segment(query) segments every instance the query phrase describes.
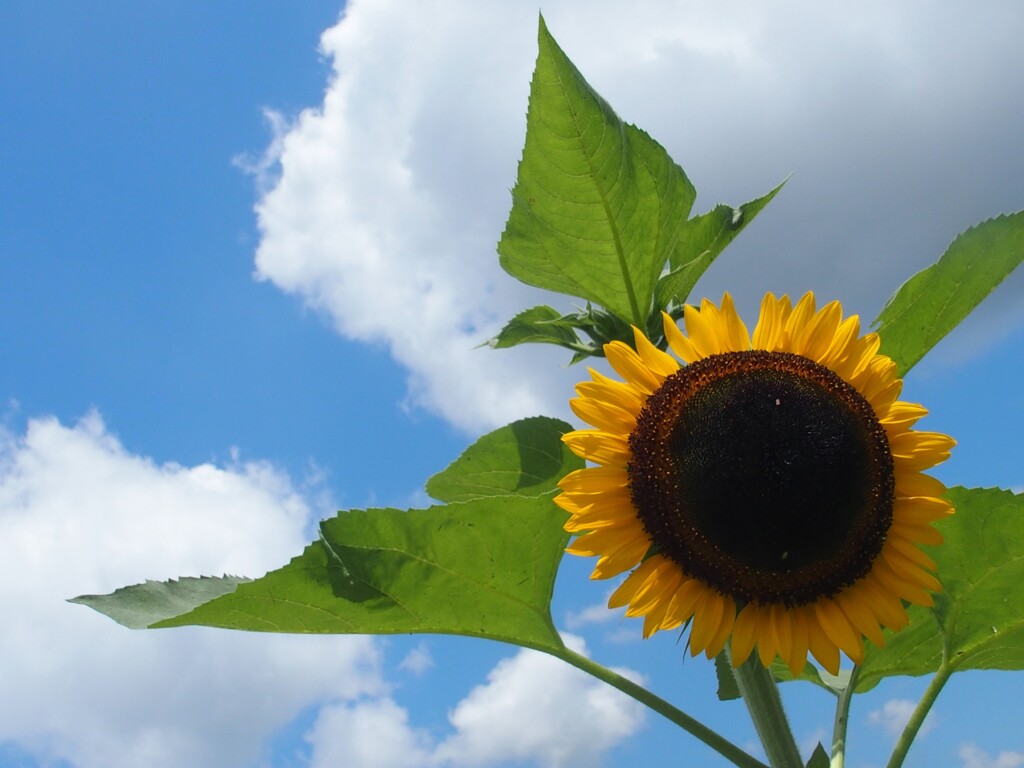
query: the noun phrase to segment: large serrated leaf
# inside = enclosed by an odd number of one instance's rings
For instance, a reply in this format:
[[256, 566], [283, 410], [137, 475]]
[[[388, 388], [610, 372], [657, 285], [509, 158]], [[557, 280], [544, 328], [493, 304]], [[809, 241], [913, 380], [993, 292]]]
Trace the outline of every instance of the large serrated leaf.
[[560, 648], [562, 643], [550, 617], [549, 606], [555, 573], [568, 536], [560, 529], [564, 514], [553, 505], [550, 496], [527, 497], [510, 495], [420, 510], [379, 509], [344, 512], [322, 523], [322, 539], [285, 567], [183, 615], [157, 624], [157, 628], [196, 624], [246, 630], [300, 633], [445, 633], [482, 637], [538, 648]]
[[946, 538], [942, 545], [931, 550], [943, 588], [933, 609], [913, 608], [911, 626], [890, 638], [884, 648], [870, 647], [858, 676], [857, 691], [867, 690], [884, 677], [896, 675], [920, 675], [935, 672], [941, 665], [953, 670], [980, 669], [1024, 670], [1024, 592], [1019, 588], [1024, 581], [1024, 497], [1004, 490], [955, 487], [947, 493], [957, 510], [955, 515], [936, 524]]
[[343, 512], [321, 524], [321, 538], [285, 566], [255, 581], [188, 579], [164, 584], [151, 582], [119, 590], [111, 595], [75, 599], [131, 627], [212, 626], [244, 630], [298, 633], [388, 633], [429, 632], [478, 636], [545, 650], [562, 649], [561, 640], [551, 621], [549, 606], [557, 568], [569, 536], [561, 529], [566, 515], [552, 503], [556, 481], [583, 463], [563, 446], [559, 438], [570, 426], [556, 419], [536, 418], [513, 423], [482, 438], [432, 481], [435, 495], [449, 501], [457, 497], [469, 500], [422, 510], [381, 509]]
[[873, 323], [882, 339], [881, 351], [896, 362], [901, 374], [905, 374], [937, 343], [954, 328], [1007, 276], [1024, 260], [1024, 211], [988, 220], [967, 230], [956, 238], [938, 262], [916, 274], [899, 289]]
[[513, 195], [512, 209], [498, 248], [502, 268], [525, 283], [590, 300], [641, 328], [652, 306], [655, 284], [676, 243], [678, 232], [687, 218], [695, 197], [694, 187], [661, 146], [642, 131], [621, 121], [609, 105], [593, 90], [555, 42], [541, 18], [539, 30], [539, 53], [531, 87], [525, 146]]

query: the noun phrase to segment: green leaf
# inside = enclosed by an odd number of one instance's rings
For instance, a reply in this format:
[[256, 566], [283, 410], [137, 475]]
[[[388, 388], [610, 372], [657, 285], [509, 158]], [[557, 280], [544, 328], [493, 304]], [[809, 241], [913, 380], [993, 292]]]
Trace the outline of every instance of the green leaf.
[[697, 193], [684, 173], [652, 138], [632, 125], [625, 124], [587, 82], [555, 42], [541, 18], [539, 28], [539, 53], [531, 86], [525, 146], [514, 191], [511, 213], [497, 249], [505, 271], [528, 284], [594, 301], [628, 322], [642, 326], [651, 308], [655, 285], [676, 244]]
[[1006, 277], [1018, 266], [1024, 257], [1024, 211], [989, 220], [969, 229], [957, 237], [939, 261], [915, 275], [898, 290], [874, 322], [882, 341], [881, 352], [891, 357], [897, 364], [901, 374], [905, 374], [939, 341], [954, 328]]
[[321, 524], [322, 538], [287, 566], [181, 616], [156, 624], [161, 627], [197, 624], [247, 630], [301, 633], [446, 633], [483, 637], [538, 648], [561, 648], [561, 640], [550, 619], [549, 606], [556, 569], [568, 537], [560, 530], [564, 516], [547, 495], [536, 497], [507, 496], [417, 510], [378, 509], [344, 512]]
[[819, 742], [806, 765], [806, 768], [829, 768], [830, 764], [830, 758], [823, 745]]
[[[122, 589], [104, 599], [78, 600], [130, 626], [163, 627], [201, 625], [247, 630], [298, 633], [445, 633], [478, 636], [545, 650], [556, 650], [564, 647], [550, 617], [549, 607], [556, 571], [569, 536], [561, 529], [566, 515], [552, 503], [555, 484], [566, 472], [581, 467], [583, 462], [564, 449], [559, 436], [570, 427], [555, 419], [534, 418], [512, 424], [482, 438], [431, 483], [435, 496], [468, 500], [422, 510], [379, 509], [343, 512], [321, 524], [321, 538], [286, 566], [219, 596], [187, 594], [203, 580], [181, 580], [179, 589], [184, 611], [168, 610], [162, 591], [148, 584]], [[143, 606], [129, 613], [125, 605]]]
[[536, 496], [551, 491], [567, 472], [584, 465], [562, 442], [561, 436], [572, 429], [566, 422], [546, 417], [532, 417], [504, 426], [482, 437], [450, 465], [427, 482], [426, 490], [433, 498], [446, 502], [461, 502], [480, 498], [508, 495]]
[[913, 608], [911, 626], [892, 636], [884, 648], [869, 647], [858, 678], [857, 691], [867, 690], [884, 677], [895, 675], [920, 675], [934, 672], [941, 667], [951, 670], [981, 669], [1024, 670], [1024, 594], [1019, 587], [1024, 581], [1024, 496], [1001, 490], [956, 487], [947, 491], [957, 513], [935, 525], [945, 535], [945, 543], [928, 551], [936, 561], [943, 588], [933, 609]]
[[720, 701], [736, 700], [742, 697], [732, 669], [731, 663], [726, 652], [724, 650], [715, 657], [714, 662], [717, 681], [717, 696]]
[[85, 605], [108, 616], [124, 626], [134, 629], [142, 629], [164, 619], [180, 615], [193, 609], [199, 605], [234, 591], [239, 584], [252, 581], [248, 578], [232, 576], [205, 577], [186, 577], [165, 582], [149, 581], [139, 585], [121, 588], [108, 595], [86, 595], [74, 598], [68, 602]]
[[488, 345], [495, 349], [511, 347], [526, 343], [552, 343], [575, 350], [581, 346], [580, 340], [570, 324], [554, 309], [544, 304], [520, 312], [508, 322], [498, 335], [488, 341]]
[[687, 221], [680, 232], [678, 244], [670, 260], [670, 271], [661, 276], [656, 288], [655, 311], [659, 312], [671, 302], [684, 303], [700, 277], [717, 257], [775, 196], [786, 182], [784, 182], [765, 195], [735, 208], [728, 205], [720, 204], [710, 211]]

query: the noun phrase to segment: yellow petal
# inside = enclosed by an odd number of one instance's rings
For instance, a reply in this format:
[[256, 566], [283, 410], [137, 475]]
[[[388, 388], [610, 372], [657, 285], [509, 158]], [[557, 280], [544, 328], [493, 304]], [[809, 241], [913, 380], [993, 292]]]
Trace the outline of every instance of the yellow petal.
[[831, 599], [823, 598], [814, 603], [814, 608], [819, 624], [831, 642], [841, 649], [856, 663], [860, 663], [863, 658], [864, 649], [861, 637], [853, 628], [838, 606]]
[[639, 588], [644, 584], [646, 580], [654, 575], [663, 558], [656, 554], [639, 565], [610, 596], [608, 603], [608, 608], [617, 608], [627, 605], [633, 598]]
[[822, 356], [819, 362], [832, 370], [841, 376], [839, 369], [843, 361], [847, 359], [859, 334], [859, 316], [852, 315], [841, 322], [838, 327], [828, 348]]
[[884, 645], [884, 637], [877, 619], [869, 606], [870, 602], [867, 593], [859, 589], [855, 585], [835, 595], [834, 599], [853, 628], [862, 635], [866, 636], [873, 643], [880, 648]]
[[809, 650], [816, 660], [832, 675], [838, 675], [840, 667], [839, 649], [828, 637], [816, 617], [810, 622], [808, 628]]
[[575, 390], [580, 397], [616, 407], [629, 414], [635, 420], [641, 411], [645, 399], [637, 395], [628, 385], [612, 386], [602, 382], [591, 382], [578, 383]]
[[624, 468], [618, 467], [589, 467], [568, 473], [558, 484], [560, 488], [570, 494], [579, 493], [599, 493], [615, 491], [624, 488], [628, 488], [628, 475]]
[[591, 398], [580, 397], [570, 399], [570, 407], [579, 418], [600, 430], [615, 433], [629, 434], [636, 426], [636, 418], [627, 411], [617, 406]]
[[630, 453], [627, 441], [622, 435], [595, 430], [578, 430], [564, 434], [562, 440], [577, 456], [601, 465], [626, 466], [630, 459]]
[[728, 596], [722, 596], [724, 610], [717, 628], [710, 639], [705, 649], [705, 653], [708, 659], [715, 657], [723, 650], [728, 639], [734, 629], [736, 617], [736, 608], [734, 600]]
[[679, 364], [674, 358], [654, 346], [640, 330], [633, 326], [635, 345], [639, 356], [647, 367], [663, 378], [668, 377], [679, 370]]
[[841, 308], [838, 301], [832, 301], [812, 316], [805, 328], [802, 329], [793, 341], [792, 351], [817, 362], [822, 360], [834, 340], [841, 318]]
[[806, 609], [796, 609], [791, 612], [792, 636], [792, 643], [789, 657], [785, 661], [791, 672], [794, 676], [798, 676], [805, 667], [809, 641], [808, 632], [808, 622]]
[[696, 351], [704, 358], [721, 352], [715, 324], [708, 316], [707, 312], [699, 311], [692, 306], [688, 305], [684, 309], [684, 320], [690, 342]]
[[725, 351], [739, 352], [749, 350], [751, 346], [749, 332], [736, 310], [730, 294], [726, 292], [723, 297], [720, 315], [720, 319], [722, 326], [723, 347]]
[[678, 327], [675, 320], [667, 313], [662, 312], [665, 335], [671, 349], [683, 360], [688, 363], [691, 363], [701, 359], [702, 355], [697, 351], [691, 342], [682, 332]]
[[743, 664], [752, 653], [757, 638], [759, 605], [753, 602], [747, 604], [740, 612], [736, 619], [731, 640], [731, 650], [730, 655], [733, 668]]
[[792, 342], [801, 333], [815, 313], [815, 300], [812, 292], [807, 292], [799, 301], [786, 321], [782, 343], [788, 348], [792, 348]]
[[604, 349], [607, 360], [615, 371], [638, 390], [647, 395], [651, 394], [659, 388], [664, 378], [653, 371], [647, 366], [636, 351], [621, 341], [613, 341], [605, 345]]

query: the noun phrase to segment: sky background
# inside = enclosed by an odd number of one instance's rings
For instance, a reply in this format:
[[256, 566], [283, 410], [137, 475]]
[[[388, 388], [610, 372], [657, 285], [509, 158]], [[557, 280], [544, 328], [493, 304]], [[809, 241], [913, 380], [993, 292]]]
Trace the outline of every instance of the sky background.
[[[714, 754], [655, 715], [549, 658], [482, 641], [434, 637], [291, 637], [192, 629], [132, 633], [65, 598], [150, 579], [229, 572], [257, 576], [297, 555], [320, 519], [340, 508], [425, 504], [422, 486], [478, 435], [515, 418], [539, 413], [570, 418], [566, 402], [581, 375], [558, 349], [478, 349], [515, 311], [539, 303], [572, 304], [521, 285], [499, 271], [495, 250], [510, 204], [536, 47], [537, 6], [516, 1], [356, 2], [83, 3], [14, 0], [0, 4], [0, 628], [0, 766], [167, 767], [630, 766], [656, 760], [696, 766], [721, 765]], [[718, 300], [729, 289], [750, 324], [764, 291], [817, 294], [870, 321], [901, 282], [936, 259], [959, 232], [987, 217], [1024, 208], [1024, 7], [1015, 2], [859, 4], [855, 11], [813, 2], [650, 2], [629, 10], [609, 0], [557, 0], [541, 6], [549, 28], [589, 81], [621, 114], [660, 141], [698, 187], [697, 211], [756, 198], [792, 174], [784, 190], [705, 275], [694, 293]], [[1024, 428], [1024, 274], [1016, 274], [907, 376], [903, 397], [931, 408], [923, 427], [952, 433], [961, 444], [937, 474], [948, 483], [1023, 489], [1018, 432]], [[741, 704], [716, 702], [711, 664], [688, 656], [672, 632], [642, 643], [639, 623], [602, 608], [610, 585], [586, 581], [591, 563], [572, 557], [562, 564], [553, 607], [557, 626], [596, 660], [642, 677], [651, 688], [746, 747], [756, 741]], [[907, 766], [1024, 767], [1018, 704], [1021, 673], [966, 673], [949, 683]], [[881, 766], [925, 680], [897, 678], [853, 702], [849, 766]], [[784, 688], [798, 738], [808, 750], [832, 731], [830, 697], [805, 685]]]

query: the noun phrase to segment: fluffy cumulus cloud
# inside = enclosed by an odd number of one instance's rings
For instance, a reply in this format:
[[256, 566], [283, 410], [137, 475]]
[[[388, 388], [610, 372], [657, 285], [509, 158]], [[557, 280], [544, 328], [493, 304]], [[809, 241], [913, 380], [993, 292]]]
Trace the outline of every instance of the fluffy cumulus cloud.
[[31, 421], [23, 433], [0, 431], [0, 610], [5, 618], [0, 653], [7, 660], [0, 702], [0, 743], [11, 742], [43, 761], [66, 760], [77, 767], [250, 766], [259, 760], [268, 738], [307, 708], [324, 702], [382, 692], [376, 647], [369, 638], [288, 637], [199, 629], [134, 632], [66, 599], [82, 593], [106, 592], [123, 584], [187, 574], [260, 574], [287, 561], [302, 546], [312, 510], [284, 474], [263, 463], [239, 463], [230, 467], [162, 465], [128, 453], [94, 413], [72, 427], [50, 419]]
[[[524, 763], [550, 768], [601, 764], [602, 755], [643, 726], [644, 712], [640, 704], [560, 661], [539, 652], [524, 650], [498, 663], [484, 683], [471, 691], [448, 715], [454, 733], [440, 740], [410, 725], [407, 711], [386, 698], [324, 708], [308, 737], [313, 747], [312, 766], [357, 765], [373, 768], [404, 768], [492, 766]], [[585, 650], [581, 640], [569, 635], [566, 642], [581, 652]]]
[[[554, 0], [543, 7], [550, 28], [590, 81], [626, 119], [645, 127], [685, 167], [701, 192], [697, 208], [755, 198], [794, 172], [784, 192], [706, 277], [700, 291], [715, 296], [731, 289], [745, 313], [754, 312], [763, 291], [799, 293], [809, 289], [844, 300], [871, 317], [898, 283], [936, 258], [959, 231], [989, 215], [1021, 207], [1018, 181], [1024, 172], [1017, 128], [1024, 119], [1024, 88], [1019, 88], [1024, 56], [1015, 32], [1024, 22], [1024, 5], [943, 6], [870, 2], [853, 8], [801, 2], [645, 3], [626, 12], [613, 0]], [[287, 122], [277, 116], [275, 138], [261, 166], [266, 174], [258, 210], [261, 238], [256, 257], [258, 275], [326, 312], [345, 336], [382, 345], [409, 370], [409, 399], [472, 431], [534, 412], [565, 413], [564, 400], [579, 372], [558, 367], [565, 356], [551, 348], [494, 352], [475, 348], [516, 311], [546, 298], [500, 273], [494, 247], [505, 221], [523, 136], [528, 83], [535, 53], [536, 7], [508, 0], [486, 3], [452, 0], [420, 6], [389, 0], [352, 0], [340, 22], [322, 36], [322, 50], [334, 63], [324, 101]], [[1000, 294], [1002, 326], [1008, 304], [1021, 320], [1020, 290]]]

